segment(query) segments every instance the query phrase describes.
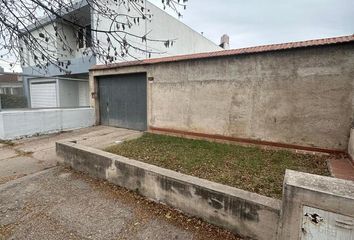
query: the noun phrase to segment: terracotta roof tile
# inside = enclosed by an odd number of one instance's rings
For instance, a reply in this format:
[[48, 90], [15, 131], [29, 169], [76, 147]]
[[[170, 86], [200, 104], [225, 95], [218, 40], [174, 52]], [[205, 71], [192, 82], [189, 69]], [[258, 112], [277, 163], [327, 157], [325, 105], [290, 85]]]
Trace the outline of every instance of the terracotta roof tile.
[[159, 63], [170, 62], [184, 61], [185, 60], [200, 59], [218, 57], [239, 55], [246, 54], [265, 52], [299, 48], [317, 46], [336, 44], [351, 42], [354, 42], [354, 35], [348, 35], [350, 36], [335, 37], [331, 38], [311, 40], [305, 41], [285, 43], [252, 47], [212, 52], [199, 53], [195, 54], [170, 56], [170, 57], [155, 58], [137, 61], [130, 61], [112, 64], [104, 65], [95, 65], [89, 70], [113, 69], [113, 68], [129, 66], [146, 65]]
[[0, 73], [0, 82], [17, 82], [19, 80], [19, 76], [15, 74], [6, 74]]

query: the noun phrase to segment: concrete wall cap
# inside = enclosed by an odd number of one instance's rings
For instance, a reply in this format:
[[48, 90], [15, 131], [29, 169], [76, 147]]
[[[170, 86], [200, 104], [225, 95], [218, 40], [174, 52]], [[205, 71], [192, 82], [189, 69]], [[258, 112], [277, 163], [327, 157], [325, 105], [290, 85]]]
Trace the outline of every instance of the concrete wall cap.
[[354, 199], [354, 182], [346, 180], [336, 178], [317, 175], [290, 170], [286, 170], [284, 182], [287, 186], [294, 186], [298, 188], [307, 189], [311, 191], [321, 192], [327, 194], [350, 199]]
[[150, 172], [166, 176], [175, 180], [178, 181], [195, 185], [210, 189], [210, 190], [239, 198], [251, 202], [261, 205], [268, 209], [276, 211], [280, 211], [281, 207], [281, 200], [275, 199], [240, 189], [225, 185], [213, 182], [207, 180], [184, 174], [167, 169], [159, 167], [135, 160], [100, 150], [74, 143], [66, 141], [61, 141], [56, 143], [74, 147], [81, 150], [90, 152], [92, 154], [98, 155], [127, 164], [132, 165], [136, 167], [144, 169]]

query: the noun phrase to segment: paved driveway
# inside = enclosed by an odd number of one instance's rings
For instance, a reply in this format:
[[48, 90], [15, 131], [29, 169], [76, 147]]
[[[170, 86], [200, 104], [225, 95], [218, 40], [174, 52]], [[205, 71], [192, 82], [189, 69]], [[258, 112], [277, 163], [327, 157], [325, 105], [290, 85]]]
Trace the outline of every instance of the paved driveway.
[[0, 146], [0, 240], [5, 239], [238, 239], [227, 231], [215, 227], [193, 218], [189, 218], [182, 214], [165, 206], [148, 201], [134, 193], [102, 181], [90, 178], [86, 175], [77, 173], [57, 165], [58, 159], [55, 154], [55, 141], [62, 139], [70, 138], [88, 146], [103, 148], [116, 142], [139, 136], [141, 133], [129, 130], [98, 126], [77, 131], [16, 141], [14, 146]]
[[61, 161], [57, 157], [55, 151], [55, 143], [56, 141], [69, 138], [77, 141], [81, 144], [97, 148], [104, 148], [115, 143], [117, 141], [121, 141], [140, 136], [140, 132], [124, 129], [101, 126], [97, 126], [59, 134], [46, 135], [14, 141], [12, 143], [15, 145], [4, 145], [0, 146], [0, 184], [20, 177], [56, 166], [58, 161]]

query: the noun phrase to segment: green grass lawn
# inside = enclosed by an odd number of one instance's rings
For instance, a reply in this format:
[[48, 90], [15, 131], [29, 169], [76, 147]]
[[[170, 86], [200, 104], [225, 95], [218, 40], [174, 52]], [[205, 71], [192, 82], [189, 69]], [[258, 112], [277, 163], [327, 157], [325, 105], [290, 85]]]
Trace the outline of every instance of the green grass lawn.
[[146, 133], [140, 138], [123, 143], [106, 149], [106, 151], [162, 167], [224, 184], [276, 198], [281, 198], [283, 178], [284, 178], [285, 169], [289, 169], [323, 175], [329, 175], [326, 160], [329, 156], [322, 156], [306, 154], [298, 154], [285, 150], [266, 150], [256, 147], [232, 145], [212, 142], [201, 140], [194, 140], [177, 137], [168, 136]]

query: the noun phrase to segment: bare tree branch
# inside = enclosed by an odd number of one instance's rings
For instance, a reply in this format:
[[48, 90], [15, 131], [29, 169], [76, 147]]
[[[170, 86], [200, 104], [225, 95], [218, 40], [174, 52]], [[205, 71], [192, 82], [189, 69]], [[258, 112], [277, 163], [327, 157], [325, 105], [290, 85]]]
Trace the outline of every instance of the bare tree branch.
[[[80, 1], [68, 0], [0, 0], [0, 59], [13, 65], [20, 62], [22, 66], [32, 67], [46, 71], [50, 65], [69, 75], [68, 67], [78, 51], [82, 56], [95, 57], [106, 63], [124, 60], [128, 58], [136, 59], [143, 54], [148, 55], [165, 53], [148, 47], [149, 43], [156, 43], [167, 48], [173, 45], [177, 39], [156, 39], [149, 36], [150, 32], [141, 34], [132, 30], [147, 21], [152, 21], [153, 15], [146, 6], [146, 0], [84, 0]], [[170, 8], [180, 17], [180, 10], [186, 7], [186, 0], [161, 0], [164, 8]]]

